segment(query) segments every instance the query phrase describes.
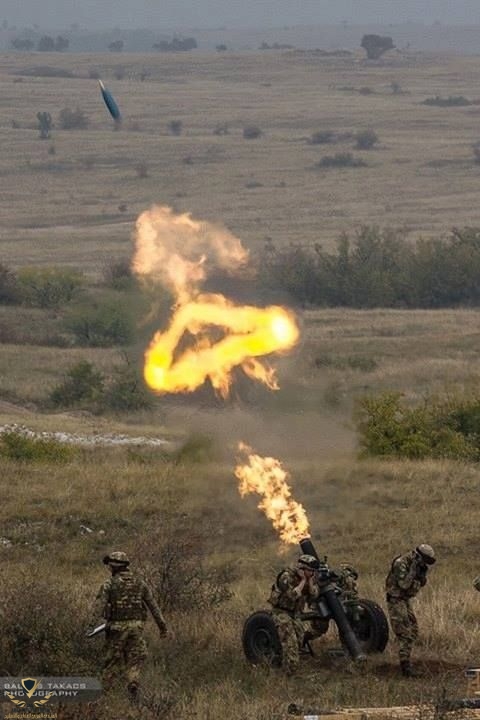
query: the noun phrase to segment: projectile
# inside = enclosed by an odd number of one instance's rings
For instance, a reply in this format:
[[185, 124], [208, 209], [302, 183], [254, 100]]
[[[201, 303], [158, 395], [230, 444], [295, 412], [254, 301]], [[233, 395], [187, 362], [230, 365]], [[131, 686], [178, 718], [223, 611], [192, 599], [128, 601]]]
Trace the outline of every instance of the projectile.
[[112, 117], [116, 123], [121, 123], [121, 114], [118, 106], [115, 100], [109, 90], [105, 86], [101, 79], [99, 82], [102, 97]]

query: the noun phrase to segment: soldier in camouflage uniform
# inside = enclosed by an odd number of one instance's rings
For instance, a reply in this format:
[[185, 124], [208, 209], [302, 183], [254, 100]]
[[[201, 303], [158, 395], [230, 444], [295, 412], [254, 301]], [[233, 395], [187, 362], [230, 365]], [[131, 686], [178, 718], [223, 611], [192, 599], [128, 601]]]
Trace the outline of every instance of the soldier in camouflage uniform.
[[125, 675], [130, 698], [134, 701], [138, 699], [140, 673], [147, 655], [147, 647], [143, 635], [145, 622], [147, 618], [147, 607], [151, 613], [160, 631], [161, 636], [167, 635], [167, 626], [161, 611], [146, 583], [129, 570], [129, 560], [124, 552], [113, 552], [103, 558], [103, 563], [109, 566], [112, 575], [101, 587], [97, 595], [95, 607], [95, 619], [102, 617], [106, 622], [106, 639], [103, 681], [106, 689], [110, 689], [119, 675]]
[[[303, 645], [307, 628], [300, 618], [301, 614], [310, 601], [318, 598], [319, 592], [318, 586], [315, 581], [315, 572], [319, 567], [319, 561], [311, 555], [301, 555], [295, 566], [284, 570], [277, 576], [276, 582], [272, 587], [269, 602], [272, 606], [272, 615], [277, 628], [278, 634], [282, 648], [282, 667], [288, 675], [293, 674], [298, 666], [300, 658], [300, 649]], [[311, 640], [315, 635], [314, 628], [310, 628], [309, 636]]]
[[410, 659], [412, 648], [418, 636], [418, 623], [410, 601], [427, 582], [427, 572], [429, 567], [435, 563], [435, 556], [433, 548], [426, 544], [422, 544], [407, 554], [396, 557], [393, 561], [386, 580], [386, 597], [391, 626], [399, 642], [399, 655], [401, 671], [404, 676], [409, 677], [417, 675], [411, 667]]

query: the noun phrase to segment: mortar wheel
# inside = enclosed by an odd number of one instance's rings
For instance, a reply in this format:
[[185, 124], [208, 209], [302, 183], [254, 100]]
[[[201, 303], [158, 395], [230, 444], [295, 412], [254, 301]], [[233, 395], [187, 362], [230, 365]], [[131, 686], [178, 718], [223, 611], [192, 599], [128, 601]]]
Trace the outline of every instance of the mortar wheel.
[[247, 659], [251, 664], [256, 665], [264, 663], [277, 667], [281, 666], [282, 656], [282, 649], [276, 625], [272, 616], [268, 611], [258, 611], [249, 616], [244, 623], [242, 635], [242, 643], [244, 652]]
[[360, 599], [346, 603], [346, 613], [352, 628], [358, 640], [363, 652], [367, 654], [376, 653], [380, 653], [384, 651], [388, 642], [389, 636], [389, 628], [387, 618], [384, 611], [378, 604], [373, 601], [365, 599]]

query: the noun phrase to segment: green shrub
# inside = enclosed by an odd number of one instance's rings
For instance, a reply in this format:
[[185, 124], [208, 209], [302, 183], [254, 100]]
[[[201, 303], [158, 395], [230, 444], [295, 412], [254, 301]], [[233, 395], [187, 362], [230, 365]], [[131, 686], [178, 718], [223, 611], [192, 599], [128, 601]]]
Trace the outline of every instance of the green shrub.
[[95, 347], [105, 347], [129, 345], [132, 341], [134, 333], [134, 324], [131, 311], [114, 299], [109, 299], [98, 302], [91, 300], [71, 309], [65, 320], [66, 327], [74, 336], [77, 345]]
[[480, 461], [480, 396], [456, 396], [444, 398], [427, 398], [421, 406], [410, 407], [402, 398], [402, 393], [385, 392], [377, 396], [364, 397], [359, 402], [357, 412], [357, 425], [360, 437], [360, 444], [363, 455], [392, 456], [414, 459], [430, 457], [472, 461]]
[[183, 125], [182, 121], [178, 120], [173, 120], [168, 123], [167, 127], [170, 133], [171, 134], [177, 136], [181, 135], [183, 127]]
[[2, 574], [2, 612], [0, 616], [0, 655], [2, 659], [2, 671], [14, 676], [25, 671], [39, 675], [74, 675], [93, 674], [97, 671], [94, 645], [85, 636], [85, 630], [90, 619], [88, 615], [88, 604], [76, 593], [72, 593], [70, 587], [62, 587], [58, 581], [58, 574], [50, 578], [19, 572], [12, 575]]
[[104, 387], [104, 379], [102, 373], [95, 368], [93, 364], [83, 359], [75, 365], [67, 372], [65, 380], [50, 393], [50, 400], [51, 404], [57, 407], [67, 407], [81, 403], [93, 403], [98, 401], [102, 395]]
[[243, 135], [244, 139], [256, 139], [262, 136], [262, 130], [258, 126], [254, 125], [248, 125], [243, 128]]
[[335, 132], [328, 130], [326, 131], [320, 131], [314, 132], [308, 140], [309, 144], [314, 144], [312, 145], [321, 144], [325, 144], [334, 143], [336, 139]]
[[14, 272], [7, 266], [0, 262], [0, 304], [14, 304], [19, 301], [20, 293], [17, 278]]
[[428, 98], [424, 100], [422, 104], [429, 106], [448, 107], [456, 107], [469, 106], [473, 103], [463, 96], [449, 96], [446, 98], [437, 95], [437, 96]]
[[103, 277], [105, 285], [115, 290], [129, 290], [136, 284], [135, 277], [132, 272], [130, 262], [128, 258], [122, 258], [124, 259], [114, 260], [104, 266], [103, 271]]
[[62, 109], [59, 114], [59, 127], [64, 130], [79, 129], [85, 129], [89, 126], [89, 121], [88, 117], [83, 110], [78, 107], [74, 110], [68, 107]]
[[104, 393], [102, 403], [105, 408], [110, 410], [122, 412], [131, 412], [148, 409], [152, 406], [152, 396], [146, 388], [136, 369], [129, 365], [127, 365], [116, 369], [114, 376]]
[[74, 457], [76, 450], [70, 446], [59, 442], [55, 439], [31, 437], [20, 431], [14, 430], [0, 434], [0, 455], [16, 461], [38, 462], [61, 463], [65, 463], [69, 461]]
[[352, 153], [344, 152], [338, 153], [332, 156], [325, 156], [314, 166], [321, 169], [336, 168], [353, 168], [364, 167], [367, 165], [365, 161], [360, 158], [356, 158]]
[[214, 453], [214, 442], [211, 436], [200, 433], [193, 433], [188, 437], [184, 443], [176, 453], [175, 458], [177, 462], [196, 463], [201, 463], [208, 462], [213, 459]]
[[379, 139], [376, 133], [371, 129], [366, 129], [368, 130], [361, 131], [356, 134], [356, 145], [357, 149], [366, 150], [371, 149], [378, 143]]
[[76, 296], [83, 283], [83, 276], [74, 270], [51, 267], [43, 268], [27, 267], [21, 269], [18, 273], [18, 286], [21, 299], [28, 306], [49, 309], [56, 309], [69, 302]]

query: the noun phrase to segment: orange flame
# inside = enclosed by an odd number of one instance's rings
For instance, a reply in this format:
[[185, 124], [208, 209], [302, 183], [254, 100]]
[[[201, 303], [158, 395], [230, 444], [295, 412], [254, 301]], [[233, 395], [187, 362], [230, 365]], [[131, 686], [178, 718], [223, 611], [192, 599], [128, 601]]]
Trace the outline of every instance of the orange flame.
[[257, 493], [263, 497], [258, 506], [272, 522], [275, 529], [278, 530], [282, 541], [289, 544], [295, 544], [309, 535], [309, 524], [304, 507], [292, 498], [290, 488], [287, 482], [288, 474], [283, 468], [279, 460], [271, 457], [262, 457], [256, 454], [245, 443], [239, 443], [239, 450], [248, 456], [248, 464], [238, 464], [235, 469], [235, 475], [240, 481], [239, 490], [242, 497], [250, 493]]
[[[149, 387], [158, 393], [192, 392], [209, 379], [215, 389], [224, 396], [228, 394], [233, 369], [240, 366], [248, 376], [263, 383], [273, 390], [278, 388], [274, 369], [258, 359], [265, 355], [290, 349], [298, 341], [299, 331], [292, 313], [281, 307], [273, 306], [262, 309], [251, 306], [238, 306], [221, 295], [199, 293], [198, 286], [206, 277], [208, 263], [213, 261], [216, 266], [232, 272], [246, 266], [248, 255], [238, 239], [222, 227], [193, 220], [189, 214], [175, 215], [169, 207], [155, 207], [139, 216], [136, 226], [136, 250], [133, 262], [134, 273], [161, 282], [174, 292], [176, 300], [173, 317], [168, 328], [155, 334], [145, 354], [144, 376]], [[179, 344], [186, 333], [194, 337], [194, 345], [178, 352]], [[222, 335], [221, 339], [208, 337], [213, 328], [220, 328]]]

